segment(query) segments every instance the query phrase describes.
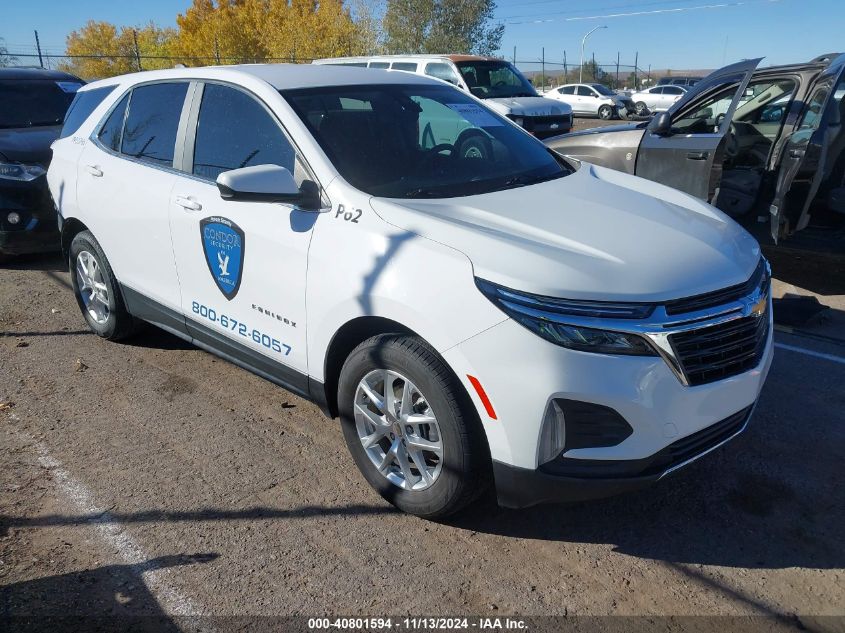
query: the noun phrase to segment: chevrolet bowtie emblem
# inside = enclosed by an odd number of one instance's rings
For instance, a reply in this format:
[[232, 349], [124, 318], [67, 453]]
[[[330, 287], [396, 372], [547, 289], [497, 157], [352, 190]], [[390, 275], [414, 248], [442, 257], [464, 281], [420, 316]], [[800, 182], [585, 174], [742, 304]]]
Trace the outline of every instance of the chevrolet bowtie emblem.
[[762, 316], [765, 313], [767, 305], [767, 294], [763, 294], [760, 298], [751, 308], [751, 314], [756, 317]]

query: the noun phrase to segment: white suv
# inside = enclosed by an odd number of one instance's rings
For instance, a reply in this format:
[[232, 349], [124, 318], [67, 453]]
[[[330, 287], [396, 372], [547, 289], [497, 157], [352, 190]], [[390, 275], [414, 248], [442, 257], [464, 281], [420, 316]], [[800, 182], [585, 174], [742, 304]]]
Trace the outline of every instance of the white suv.
[[382, 56], [330, 58], [314, 60], [312, 64], [352, 66], [408, 72], [434, 77], [452, 84], [485, 101], [485, 105], [512, 120], [538, 138], [543, 139], [567, 133], [572, 129], [573, 111], [568, 105], [538, 95], [534, 87], [513, 64], [499, 58], [469, 55], [380, 55]]
[[727, 441], [745, 428], [773, 357], [768, 267], [755, 240], [726, 216], [703, 202], [652, 182], [562, 158], [458, 88], [421, 76], [326, 66], [255, 65], [146, 72], [94, 82], [80, 89], [75, 110], [91, 114], [55, 144], [48, 180], [61, 217], [62, 238], [80, 311], [93, 332], [112, 341], [128, 336], [145, 320], [318, 403], [330, 416], [338, 416], [352, 457], [368, 482], [390, 502], [411, 513], [431, 517], [454, 513], [494, 483], [501, 504], [512, 507], [611, 494], [653, 482]]

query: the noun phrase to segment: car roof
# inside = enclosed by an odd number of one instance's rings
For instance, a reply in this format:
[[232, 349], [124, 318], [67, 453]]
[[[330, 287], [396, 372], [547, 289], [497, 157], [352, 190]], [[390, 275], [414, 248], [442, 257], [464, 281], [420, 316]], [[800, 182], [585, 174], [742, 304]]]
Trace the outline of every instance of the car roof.
[[0, 79], [5, 80], [42, 80], [71, 81], [85, 83], [81, 79], [71, 74], [59, 71], [37, 68], [6, 67], [0, 69]]
[[406, 72], [346, 66], [299, 64], [246, 64], [240, 65], [181, 68], [135, 73], [102, 80], [88, 85], [88, 89], [119, 83], [131, 84], [152, 81], [182, 79], [214, 79], [236, 83], [242, 78], [256, 78], [269, 84], [278, 90], [332, 86], [338, 86], [368, 84], [418, 84], [443, 85], [438, 80]]
[[329, 58], [321, 58], [314, 61], [321, 65], [326, 62], [345, 62], [387, 60], [398, 60], [405, 59], [421, 61], [424, 60], [442, 60], [447, 59], [454, 62], [469, 61], [505, 61], [501, 58], [495, 57], [464, 54], [386, 54], [384, 55], [356, 56]]

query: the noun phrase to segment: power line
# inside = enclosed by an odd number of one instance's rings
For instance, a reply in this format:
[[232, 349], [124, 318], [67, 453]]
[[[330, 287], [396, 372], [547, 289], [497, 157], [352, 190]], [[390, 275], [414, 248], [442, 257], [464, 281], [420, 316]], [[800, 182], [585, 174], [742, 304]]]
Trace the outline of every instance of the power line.
[[[696, 0], [656, 0], [649, 2], [639, 2], [609, 5], [601, 7], [592, 7], [559, 11], [554, 11], [550, 13], [538, 14], [524, 14], [499, 16], [499, 19], [506, 19], [526, 17], [531, 17], [535, 15], [575, 15], [594, 12], [636, 9], [662, 5], [680, 4], [692, 2]], [[561, 0], [532, 0], [525, 2], [520, 2], [516, 8], [522, 8], [523, 6], [558, 3]]]
[[[691, 11], [732, 8], [756, 4], [774, 4], [783, 0], [745, 0], [743, 1], [727, 2], [687, 7], [669, 8], [620, 13], [560, 18], [528, 19], [520, 21], [509, 21], [505, 23], [515, 25], [522, 24], [533, 24], [553, 22], [568, 22], [638, 16], [662, 14], [676, 14]], [[548, 13], [544, 15], [560, 15], [557, 13]], [[541, 18], [541, 15], [535, 16], [524, 16]]]

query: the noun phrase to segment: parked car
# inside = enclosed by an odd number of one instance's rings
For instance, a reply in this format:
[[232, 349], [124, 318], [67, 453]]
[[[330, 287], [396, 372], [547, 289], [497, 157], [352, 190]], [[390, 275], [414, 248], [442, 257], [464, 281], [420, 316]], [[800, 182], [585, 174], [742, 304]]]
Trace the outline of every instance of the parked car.
[[645, 116], [649, 114], [666, 110], [679, 100], [686, 93], [687, 89], [680, 86], [666, 85], [668, 86], [657, 86], [634, 93], [631, 97], [636, 114], [640, 116]]
[[829, 238], [823, 248], [842, 249], [842, 241], [836, 232], [845, 227], [845, 138], [844, 128], [845, 55], [828, 54], [805, 63], [757, 69], [760, 59], [743, 61], [718, 70], [692, 88], [667, 111], [648, 122], [592, 130], [546, 140], [549, 146], [562, 154], [654, 180], [713, 203], [762, 238], [769, 232], [774, 242], [812, 226], [819, 239]]
[[[61, 209], [62, 234], [76, 300], [90, 329], [108, 340], [129, 337], [138, 319], [147, 321], [320, 404], [329, 415], [336, 416], [355, 463], [372, 487], [401, 509], [424, 517], [443, 516], [460, 509], [494, 483], [501, 504], [513, 507], [614, 494], [656, 481], [730, 440], [745, 429], [770, 365], [773, 348], [768, 266], [752, 236], [707, 204], [652, 182], [562, 158], [460, 89], [418, 74], [312, 65], [248, 65], [154, 71], [97, 81], [79, 92], [109, 92], [72, 136], [55, 141], [48, 180]], [[433, 122], [452, 135], [428, 146], [424, 130]], [[471, 157], [458, 150], [469, 137], [489, 151]]]
[[571, 107], [574, 114], [585, 116], [597, 116], [604, 120], [621, 117], [626, 118], [635, 111], [634, 103], [630, 98], [616, 93], [602, 84], [596, 83], [592, 84], [567, 84], [550, 90], [546, 93], [547, 97], [566, 103]]
[[59, 237], [55, 209], [49, 194], [45, 176], [50, 160], [50, 144], [59, 136], [63, 120], [77, 90], [84, 82], [75, 76], [60, 72], [28, 68], [0, 68], [0, 261], [17, 255], [59, 250]]
[[572, 109], [564, 104], [538, 95], [534, 87], [513, 64], [498, 58], [468, 55], [386, 55], [382, 56], [333, 58], [313, 60], [314, 64], [341, 65], [396, 70], [431, 76], [448, 82], [483, 100], [488, 107], [512, 120], [535, 136], [542, 139], [568, 132], [572, 126]]
[[659, 79], [656, 85], [669, 85], [689, 87], [694, 86], [703, 79], [703, 77], [697, 76], [667, 76]]

